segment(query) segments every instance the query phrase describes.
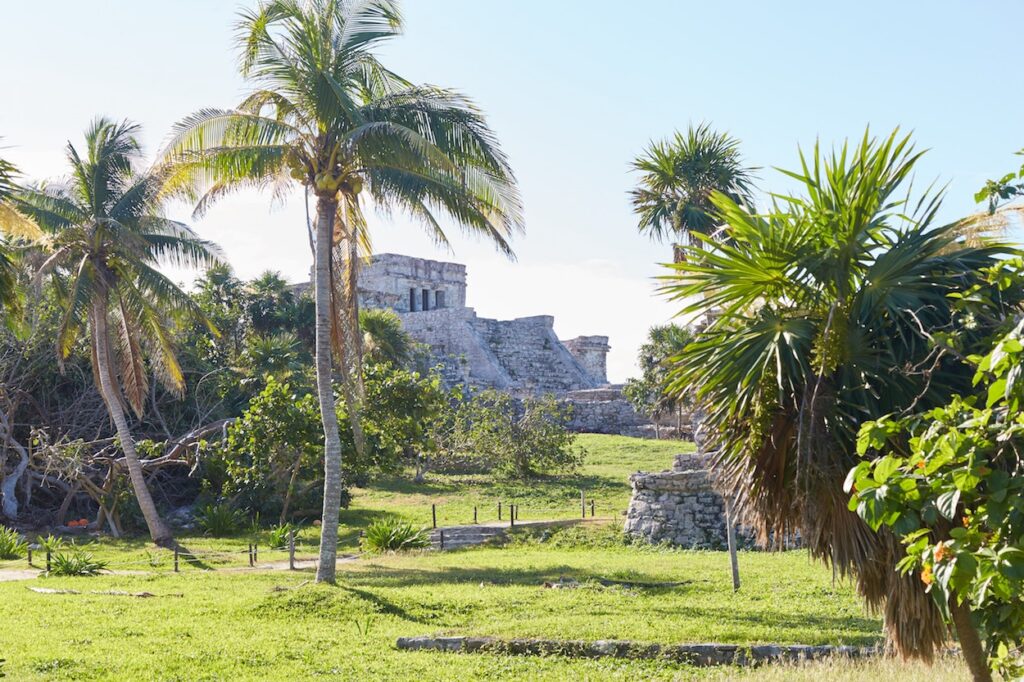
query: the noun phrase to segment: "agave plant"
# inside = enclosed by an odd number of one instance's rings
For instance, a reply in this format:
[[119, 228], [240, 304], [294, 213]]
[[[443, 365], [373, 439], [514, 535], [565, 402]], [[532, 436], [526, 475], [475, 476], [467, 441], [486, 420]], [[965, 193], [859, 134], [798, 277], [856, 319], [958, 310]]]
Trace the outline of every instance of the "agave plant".
[[1020, 294], [981, 291], [976, 314], [960, 316], [951, 298], [985, 284], [979, 271], [994, 264], [1007, 246], [990, 242], [977, 248], [962, 244], [957, 226], [936, 223], [942, 194], [925, 193], [915, 200], [906, 184], [919, 157], [909, 140], [896, 132], [881, 141], [865, 137], [853, 150], [845, 146], [830, 155], [816, 149], [790, 177], [800, 182], [803, 195], [779, 198], [767, 215], [754, 215], [723, 193], [711, 198], [729, 233], [726, 242], [702, 237], [703, 244], [689, 247], [694, 258], [672, 265], [665, 288], [689, 316], [716, 308], [712, 321], [675, 360], [673, 387], [680, 392], [696, 387], [696, 400], [708, 412], [705, 424], [716, 452], [719, 479], [747, 519], [761, 528], [764, 537], [798, 530], [813, 555], [856, 577], [861, 594], [872, 607], [884, 607], [887, 631], [902, 653], [930, 657], [946, 636], [940, 616], [920, 582], [893, 570], [903, 549], [889, 533], [873, 533], [848, 507], [842, 481], [857, 461], [855, 438], [860, 424], [887, 414], [929, 409], [969, 386], [972, 372], [953, 349], [965, 354], [1012, 309]]
[[367, 528], [364, 541], [365, 550], [371, 552], [396, 552], [427, 548], [431, 544], [429, 531], [397, 518], [389, 517], [372, 524]]

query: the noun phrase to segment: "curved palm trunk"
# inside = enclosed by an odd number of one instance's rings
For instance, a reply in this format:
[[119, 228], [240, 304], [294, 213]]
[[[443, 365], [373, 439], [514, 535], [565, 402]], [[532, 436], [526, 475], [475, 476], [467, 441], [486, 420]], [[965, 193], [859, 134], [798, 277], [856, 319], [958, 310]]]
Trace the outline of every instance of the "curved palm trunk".
[[99, 390], [115, 427], [125, 458], [130, 480], [138, 503], [147, 525], [152, 540], [159, 545], [165, 545], [171, 542], [173, 538], [171, 531], [162, 520], [146, 484], [141, 464], [123, 411], [122, 404], [111, 379], [110, 349], [106, 307], [102, 298], [98, 296], [93, 303], [92, 315], [95, 358], [97, 364], [96, 371], [99, 381]]
[[342, 488], [341, 465], [341, 445], [332, 384], [331, 337], [332, 324], [331, 315], [331, 255], [334, 221], [337, 208], [337, 200], [318, 198], [317, 235], [315, 250], [315, 360], [318, 396], [325, 439], [324, 460], [325, 475], [319, 559], [316, 582], [335, 582], [339, 516]]

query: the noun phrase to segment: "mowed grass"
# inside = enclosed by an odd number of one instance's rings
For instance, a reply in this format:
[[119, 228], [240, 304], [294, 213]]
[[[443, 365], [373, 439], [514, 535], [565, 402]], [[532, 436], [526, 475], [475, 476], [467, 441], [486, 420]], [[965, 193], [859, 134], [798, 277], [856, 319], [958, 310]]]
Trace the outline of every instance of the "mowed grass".
[[[287, 553], [268, 548], [268, 534], [243, 532], [232, 538], [181, 537], [181, 543], [201, 556], [192, 562], [181, 557], [179, 573], [172, 573], [172, 554], [138, 539], [93, 541], [88, 550], [122, 574], [88, 578], [46, 578], [0, 583], [0, 669], [12, 680], [335, 680], [648, 679], [856, 680], [867, 679], [938, 680], [965, 678], [959, 663], [945, 660], [933, 668], [888, 660], [834, 661], [804, 666], [768, 666], [758, 669], [701, 669], [659, 661], [601, 660], [398, 651], [397, 637], [432, 634], [579, 639], [625, 639], [666, 644], [685, 642], [844, 644], [878, 644], [881, 622], [865, 612], [850, 585], [833, 583], [831, 573], [801, 553], [740, 553], [741, 592], [732, 592], [727, 554], [625, 544], [619, 513], [628, 505], [630, 472], [669, 468], [673, 455], [693, 446], [609, 436], [581, 437], [590, 455], [581, 470], [572, 476], [514, 484], [487, 477], [431, 476], [423, 487], [398, 477], [355, 492], [352, 508], [342, 511], [341, 543], [344, 551], [358, 551], [358, 532], [375, 518], [394, 513], [426, 526], [434, 502], [442, 525], [468, 522], [476, 504], [482, 523], [496, 516], [496, 500], [522, 504], [521, 518], [576, 518], [580, 487], [597, 501], [597, 514], [610, 520], [602, 524], [543, 531], [524, 531], [504, 547], [366, 557], [340, 566], [338, 586], [313, 585], [311, 571], [247, 570], [247, 544], [260, 543], [260, 563], [286, 561]], [[318, 528], [306, 527], [298, 538], [299, 557], [315, 557]], [[31, 587], [78, 590], [81, 594], [39, 594]], [[572, 589], [544, 588], [559, 579], [579, 583]], [[153, 593], [150, 599], [104, 593], [109, 591]], [[679, 583], [670, 588], [643, 583]]]
[[614, 435], [583, 434], [576, 441], [588, 452], [582, 466], [575, 473], [541, 478], [524, 482], [513, 482], [487, 475], [447, 475], [431, 473], [423, 484], [412, 483], [411, 474], [374, 481], [370, 488], [354, 488], [351, 508], [342, 512], [342, 523], [358, 528], [385, 514], [401, 515], [414, 523], [425, 525], [432, 523], [431, 504], [436, 505], [439, 526], [472, 523], [474, 505], [480, 522], [498, 521], [497, 506], [502, 503], [504, 520], [510, 503], [519, 505], [521, 519], [567, 519], [580, 517], [580, 491], [595, 502], [595, 514], [600, 517], [618, 517], [627, 509], [631, 491], [628, 480], [630, 474], [639, 471], [660, 471], [671, 467], [675, 453], [694, 452], [693, 442], [645, 440]]
[[[798, 552], [782, 554], [742, 553], [743, 590], [732, 594], [727, 555], [716, 552], [671, 551], [608, 545], [594, 530], [596, 546], [547, 546], [555, 540], [452, 552], [370, 557], [341, 567], [338, 587], [309, 584], [309, 572], [203, 571], [189, 567], [182, 572], [78, 578], [40, 578], [30, 581], [0, 583], [0, 654], [10, 679], [114, 680], [119, 679], [204, 680], [225, 679], [674, 679], [723, 674], [655, 661], [586, 660], [397, 651], [396, 637], [429, 634], [461, 634], [578, 639], [630, 639], [647, 642], [820, 643], [872, 644], [878, 641], [879, 621], [864, 614], [850, 586], [832, 584], [830, 574]], [[640, 582], [681, 582], [677, 587], [603, 586], [600, 579]], [[564, 578], [580, 581], [575, 589], [547, 589], [542, 584]], [[109, 590], [154, 593], [152, 599], [93, 593]], [[37, 594], [30, 587], [79, 590], [83, 594]]]

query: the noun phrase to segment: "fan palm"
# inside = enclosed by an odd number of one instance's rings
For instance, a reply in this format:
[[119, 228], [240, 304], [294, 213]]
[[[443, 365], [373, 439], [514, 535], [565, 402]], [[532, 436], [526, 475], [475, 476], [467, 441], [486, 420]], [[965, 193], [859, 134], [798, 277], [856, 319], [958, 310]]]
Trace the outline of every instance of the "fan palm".
[[672, 387], [680, 392], [694, 387], [706, 417], [720, 482], [750, 522], [760, 527], [765, 538], [798, 530], [813, 555], [856, 577], [862, 595], [874, 607], [885, 606], [888, 632], [901, 652], [928, 657], [944, 638], [941, 618], [918, 580], [894, 572], [901, 548], [890, 535], [874, 533], [848, 509], [842, 481], [856, 462], [855, 438], [860, 423], [883, 415], [942, 404], [951, 393], [969, 388], [972, 373], [947, 346], [953, 342], [970, 352], [971, 344], [1005, 315], [1007, 302], [994, 293], [985, 314], [966, 320], [958, 316], [952, 296], [984, 281], [978, 271], [995, 263], [1003, 247], [994, 243], [970, 248], [958, 239], [958, 225], [936, 225], [941, 195], [927, 193], [917, 201], [897, 196], [919, 158], [906, 138], [893, 134], [880, 142], [866, 138], [854, 149], [802, 158], [802, 171], [788, 174], [802, 184], [806, 197], [780, 197], [767, 215], [753, 215], [723, 193], [711, 197], [728, 230], [728, 242], [702, 237], [703, 246], [691, 245], [689, 262], [674, 263], [665, 288], [691, 314], [713, 307], [720, 312], [675, 361]]
[[358, 252], [369, 244], [364, 211], [370, 203], [385, 211], [399, 209], [419, 219], [437, 243], [449, 243], [437, 215], [446, 214], [467, 230], [483, 235], [511, 256], [509, 237], [522, 228], [520, 203], [509, 164], [480, 112], [464, 97], [447, 89], [414, 85], [385, 68], [372, 53], [376, 46], [399, 33], [402, 21], [396, 3], [390, 0], [263, 0], [254, 11], [243, 13], [238, 29], [241, 73], [255, 88], [234, 110], [203, 110], [177, 124], [165, 157], [179, 169], [180, 187], [199, 199], [198, 211], [226, 193], [243, 188], [269, 188], [280, 198], [295, 182], [316, 198], [315, 254], [316, 358], [318, 394], [325, 435], [325, 488], [318, 581], [334, 581], [341, 484], [341, 448], [331, 383], [332, 347], [338, 354], [343, 389], [357, 449], [363, 448], [359, 422], [361, 391], [361, 351], [356, 294]]
[[676, 263], [684, 256], [684, 245], [701, 242], [694, 235], [712, 235], [719, 223], [711, 197], [714, 192], [723, 193], [739, 204], [749, 205], [752, 201], [752, 182], [754, 169], [744, 166], [739, 151], [739, 141], [727, 134], [715, 132], [706, 124], [689, 127], [686, 134], [676, 132], [671, 139], [651, 142], [643, 154], [633, 161], [632, 168], [641, 174], [639, 185], [630, 194], [635, 212], [639, 215], [639, 231], [659, 241], [674, 240], [673, 256]]
[[412, 354], [414, 341], [404, 330], [400, 319], [392, 310], [378, 309], [360, 310], [359, 319], [360, 328], [363, 334], [363, 343], [368, 361], [387, 362], [401, 366], [408, 362]]
[[135, 495], [153, 541], [166, 544], [172, 538], [149, 493], [122, 403], [141, 416], [148, 390], [150, 370], [166, 387], [180, 394], [184, 388], [183, 373], [174, 355], [169, 317], [177, 315], [198, 316], [198, 310], [188, 295], [155, 268], [163, 260], [179, 266], [207, 265], [216, 261], [212, 245], [197, 238], [187, 226], [164, 217], [161, 212], [161, 192], [165, 179], [161, 173], [138, 169], [141, 153], [136, 137], [139, 127], [128, 122], [116, 123], [100, 117], [86, 130], [84, 156], [69, 142], [66, 153], [72, 175], [65, 183], [23, 189], [12, 196], [15, 209], [38, 224], [46, 238], [49, 255], [39, 270], [39, 276], [52, 275], [64, 308], [56, 342], [60, 361], [69, 357], [82, 333], [89, 333], [94, 378], [115, 426]]
[[[16, 166], [0, 158], [0, 311], [6, 308], [9, 312], [16, 312], [18, 307], [17, 282], [16, 269], [7, 238], [38, 238], [38, 231], [35, 225], [18, 212], [14, 207], [11, 199], [17, 188], [16, 180], [18, 173]], [[13, 315], [4, 315], [4, 321], [10, 323], [13, 319]]]

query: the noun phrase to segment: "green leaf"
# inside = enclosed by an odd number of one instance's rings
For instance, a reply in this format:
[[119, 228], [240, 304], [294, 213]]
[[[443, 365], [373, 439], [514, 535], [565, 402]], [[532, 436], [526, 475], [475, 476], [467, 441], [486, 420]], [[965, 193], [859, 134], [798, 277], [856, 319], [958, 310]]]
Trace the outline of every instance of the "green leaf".
[[885, 456], [875, 461], [873, 479], [879, 483], [885, 483], [890, 477], [894, 473], [900, 468], [901, 460], [891, 456]]
[[961, 494], [960, 489], [946, 492], [939, 496], [936, 502], [936, 507], [941, 515], [950, 521], [955, 518]]

